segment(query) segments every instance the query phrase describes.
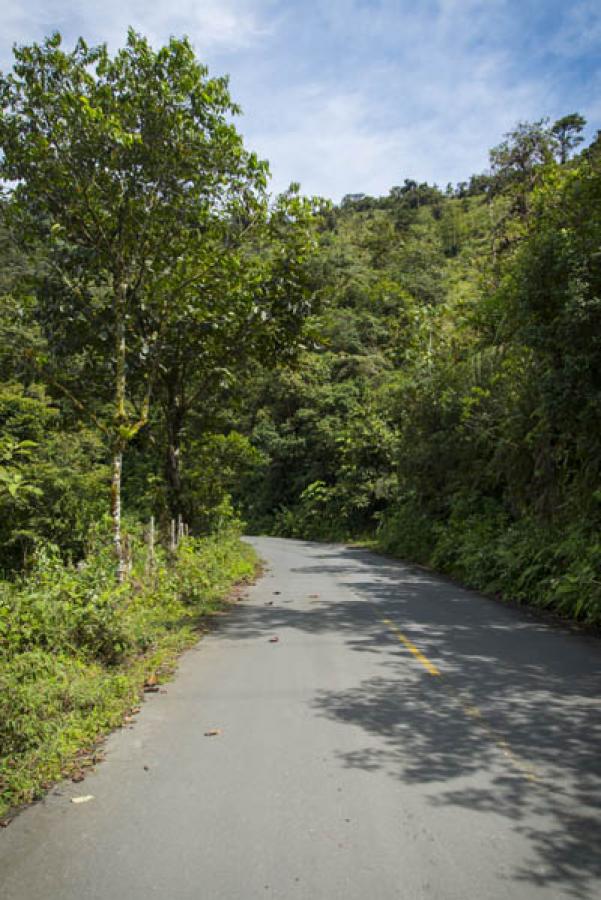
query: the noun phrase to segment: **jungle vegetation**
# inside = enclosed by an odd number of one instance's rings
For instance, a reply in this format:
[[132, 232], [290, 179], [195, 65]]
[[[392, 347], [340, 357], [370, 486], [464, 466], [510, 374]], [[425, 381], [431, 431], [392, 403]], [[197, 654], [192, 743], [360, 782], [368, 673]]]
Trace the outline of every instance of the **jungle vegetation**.
[[132, 30], [116, 55], [81, 40], [69, 51], [58, 36], [15, 50], [14, 68], [0, 78], [0, 788], [5, 806], [33, 796], [72, 763], [74, 753], [117, 722], [135, 702], [142, 682], [194, 636], [194, 625], [237, 579], [251, 575], [255, 563], [238, 538], [244, 520], [249, 531], [322, 540], [366, 539], [385, 551], [432, 567], [500, 597], [546, 607], [589, 624], [601, 622], [601, 140], [584, 147], [582, 115], [518, 124], [490, 153], [490, 169], [445, 189], [406, 178], [380, 198], [351, 193], [338, 204], [302, 196], [297, 184], [279, 196], [269, 195], [268, 165], [243, 145], [226, 79], [210, 77], [185, 38], [155, 50]]
[[218, 426], [235, 387], [253, 365], [272, 366], [295, 358], [312, 301], [307, 262], [314, 243], [315, 202], [301, 196], [296, 186], [277, 197], [267, 195], [267, 164], [246, 149], [233, 121], [238, 111], [224, 78], [212, 78], [197, 60], [188, 41], [174, 39], [155, 52], [144, 38], [130, 30], [125, 46], [112, 57], [105, 46], [90, 47], [82, 40], [67, 51], [57, 33], [40, 44], [16, 48], [13, 71], [0, 78], [0, 786], [0, 809], [35, 795], [73, 764], [73, 756], [136, 704], [145, 679], [169, 668], [174, 653], [198, 637], [197, 628], [234, 583], [253, 574], [256, 562], [249, 547], [239, 541], [240, 525], [226, 491], [231, 471], [248, 458], [250, 443], [242, 436], [224, 435]]
[[546, 607], [572, 618], [599, 624], [601, 606], [601, 141], [582, 149], [583, 116], [570, 114], [555, 122], [519, 123], [490, 153], [490, 170], [444, 189], [406, 179], [383, 197], [350, 195], [318, 220], [319, 246], [312, 260], [312, 275], [321, 310], [312, 322], [314, 346], [303, 353], [297, 369], [283, 368], [276, 377], [259, 371], [246, 387], [245, 416], [236, 423], [261, 457], [235, 494], [254, 529], [309, 538], [367, 538], [386, 551], [450, 574], [465, 583], [508, 599]]

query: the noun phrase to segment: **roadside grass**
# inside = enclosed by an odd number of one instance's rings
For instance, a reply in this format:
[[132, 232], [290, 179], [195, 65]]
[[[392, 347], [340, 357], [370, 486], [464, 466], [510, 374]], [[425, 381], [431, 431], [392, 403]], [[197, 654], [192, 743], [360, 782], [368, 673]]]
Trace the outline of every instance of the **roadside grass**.
[[369, 543], [371, 549], [424, 566], [448, 576], [470, 588], [478, 590], [500, 600], [541, 610], [568, 621], [597, 630], [601, 625], [601, 540], [592, 523], [576, 520], [552, 527], [527, 518], [513, 522], [487, 511], [466, 515], [457, 510], [445, 521], [436, 521], [407, 505], [384, 518], [375, 536]]
[[63, 564], [58, 555], [47, 551], [40, 554], [29, 577], [16, 583], [0, 582], [0, 820], [6, 821], [12, 809], [41, 797], [54, 782], [65, 776], [79, 777], [102, 756], [98, 742], [138, 707], [146, 685], [162, 682], [173, 672], [178, 654], [195, 643], [207, 628], [210, 616], [223, 607], [235, 584], [252, 579], [257, 569], [256, 553], [233, 530], [210, 538], [182, 540], [173, 560], [159, 548], [150, 572], [142, 541], [134, 541], [132, 570], [125, 586], [115, 585], [110, 546], [99, 546], [79, 568]]

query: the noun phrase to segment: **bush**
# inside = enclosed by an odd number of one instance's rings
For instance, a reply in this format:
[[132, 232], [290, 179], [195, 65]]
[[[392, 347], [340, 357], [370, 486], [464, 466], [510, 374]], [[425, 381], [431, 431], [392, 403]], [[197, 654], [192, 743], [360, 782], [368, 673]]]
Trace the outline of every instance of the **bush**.
[[494, 501], [457, 496], [447, 519], [427, 517], [412, 502], [398, 507], [383, 520], [378, 536], [378, 545], [383, 550], [416, 562], [427, 564], [460, 580], [469, 586], [515, 601], [553, 610], [563, 616], [594, 625], [601, 624], [601, 543], [595, 528], [581, 521], [545, 524], [532, 516], [513, 521]]
[[116, 585], [111, 545], [100, 531], [95, 538], [93, 552], [78, 566], [62, 562], [57, 550], [49, 547], [37, 551], [30, 575], [14, 582], [0, 582], [0, 815], [10, 805], [36, 797], [45, 781], [59, 777], [76, 753], [108, 729], [120, 723], [124, 713], [137, 701], [144, 678], [197, 638], [198, 618], [215, 609], [233, 583], [253, 574], [256, 559], [250, 547], [240, 542], [236, 528], [230, 527], [207, 539], [183, 539], [173, 559], [157, 547], [153, 571], [148, 571], [144, 545], [132, 528], [132, 571], [125, 585]]
[[387, 511], [381, 519], [376, 535], [378, 546], [385, 552], [424, 564], [428, 563], [435, 544], [434, 522], [417, 504], [412, 498], [404, 503], [396, 506]]
[[37, 550], [30, 575], [11, 584], [3, 583], [0, 595], [0, 637], [7, 652], [13, 655], [39, 649], [52, 653], [74, 653], [88, 660], [96, 659], [108, 665], [119, 661], [131, 645], [126, 622], [127, 606], [124, 599], [128, 588], [115, 586], [113, 582], [113, 561], [107, 549], [78, 567], [64, 565], [56, 548], [49, 546]]
[[41, 386], [33, 384], [26, 388], [18, 383], [0, 383], [0, 570], [11, 573], [27, 565], [36, 545], [50, 543], [61, 548], [62, 557], [83, 558], [88, 533], [94, 522], [102, 518], [108, 494], [109, 474], [104, 460], [105, 450], [97, 434], [84, 428], [65, 430], [57, 407], [46, 395]]

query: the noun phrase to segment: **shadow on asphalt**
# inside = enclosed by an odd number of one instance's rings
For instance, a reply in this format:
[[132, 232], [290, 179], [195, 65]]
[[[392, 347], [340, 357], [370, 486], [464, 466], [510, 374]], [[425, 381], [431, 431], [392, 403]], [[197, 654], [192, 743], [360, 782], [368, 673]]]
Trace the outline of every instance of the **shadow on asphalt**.
[[[247, 606], [223, 624], [228, 639], [245, 639], [286, 628], [317, 634], [331, 633], [342, 637], [351, 650], [374, 655], [377, 674], [342, 692], [321, 690], [313, 701], [318, 714], [363, 728], [367, 741], [364, 751], [340, 754], [341, 764], [367, 771], [385, 771], [390, 777], [414, 784], [438, 785], [433, 805], [456, 806], [506, 816], [529, 850], [531, 867], [514, 871], [512, 878], [532, 884], [555, 886], [565, 897], [596, 898], [601, 876], [601, 733], [599, 643], [595, 638], [574, 635], [421, 571], [351, 547], [328, 550], [306, 543], [314, 563], [291, 571], [296, 577], [272, 606]], [[354, 593], [341, 601], [323, 596], [309, 609], [297, 609], [290, 603], [308, 597], [297, 577], [304, 574], [313, 585], [316, 576], [329, 575]], [[444, 673], [441, 679], [433, 678], [412, 661], [380, 619], [389, 617]], [[492, 734], [508, 741], [514, 764], [504, 763]], [[485, 787], [454, 784], [455, 780], [486, 773]], [[487, 727], [464, 714], [466, 702], [481, 708]], [[522, 762], [540, 775], [538, 783], [529, 782], [521, 769]], [[262, 582], [269, 598], [269, 581]]]

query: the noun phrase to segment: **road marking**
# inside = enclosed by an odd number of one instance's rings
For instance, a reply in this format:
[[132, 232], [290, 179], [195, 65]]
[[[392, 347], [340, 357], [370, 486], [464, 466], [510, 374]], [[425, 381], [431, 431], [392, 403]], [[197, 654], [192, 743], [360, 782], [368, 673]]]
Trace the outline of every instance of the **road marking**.
[[480, 709], [476, 706], [463, 700], [462, 696], [459, 692], [456, 696], [465, 715], [477, 721], [478, 724], [502, 753], [517, 772], [529, 781], [533, 783], [539, 783], [540, 779], [535, 769], [515, 754], [509, 743], [488, 721]]
[[380, 620], [389, 627], [388, 628], [394, 632], [398, 639], [419, 661], [426, 670], [433, 676], [440, 676], [440, 671], [397, 627], [391, 620], [387, 619]]
[[[531, 782], [540, 784], [540, 779], [534, 768], [523, 761], [514, 753], [506, 739], [491, 726], [482, 712], [477, 706], [463, 699], [460, 692], [454, 692], [447, 682], [446, 691], [453, 700], [459, 704], [465, 716], [473, 720], [480, 726], [505, 757], [514, 770]], [[406, 636], [391, 619], [380, 619], [394, 633], [397, 638], [419, 661], [424, 668], [433, 676], [441, 676], [441, 672]]]

